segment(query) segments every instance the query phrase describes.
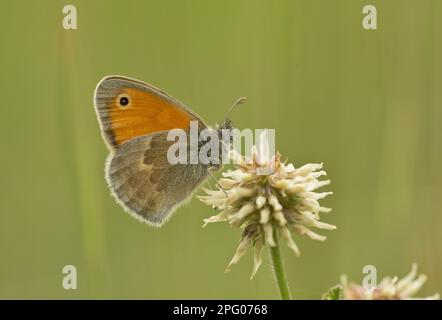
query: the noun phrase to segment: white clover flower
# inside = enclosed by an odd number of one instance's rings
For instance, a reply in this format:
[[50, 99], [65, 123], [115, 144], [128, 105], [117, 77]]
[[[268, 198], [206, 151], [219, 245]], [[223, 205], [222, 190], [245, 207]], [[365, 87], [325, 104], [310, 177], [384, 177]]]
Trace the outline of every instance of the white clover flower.
[[[261, 255], [264, 246], [275, 246], [279, 238], [284, 239], [290, 249], [298, 256], [300, 252], [292, 237], [293, 234], [303, 235], [315, 240], [325, 241], [326, 237], [315, 233], [311, 228], [334, 230], [336, 226], [319, 221], [321, 213], [326, 213], [332, 210], [321, 206], [318, 200], [322, 199], [333, 192], [317, 193], [315, 190], [330, 183], [330, 180], [319, 181], [318, 179], [327, 174], [322, 170], [322, 164], [309, 164], [296, 168], [291, 164], [281, 162], [279, 153], [270, 159], [266, 158], [268, 151], [264, 149], [264, 155], [254, 147], [251, 161], [237, 154], [232, 155], [235, 161], [235, 170], [226, 172], [218, 182], [219, 186], [216, 190], [205, 189], [206, 195], [198, 197], [205, 203], [220, 211], [218, 214], [204, 220], [204, 226], [210, 223], [224, 221], [243, 230], [242, 237], [238, 247], [226, 270], [227, 272], [231, 265], [237, 263], [249, 247], [254, 247], [254, 266], [251, 278], [255, 275], [262, 262]], [[271, 174], [264, 175], [260, 172], [266, 172]]]
[[413, 264], [411, 272], [403, 278], [399, 280], [398, 277], [387, 277], [383, 279], [380, 284], [373, 288], [365, 288], [354, 283], [349, 283], [344, 275], [341, 279], [342, 295], [342, 299], [347, 300], [401, 300], [418, 299], [435, 300], [439, 299], [439, 294], [435, 294], [431, 296], [421, 298], [413, 297], [420, 289], [426, 281], [427, 279], [426, 275], [422, 274], [417, 277], [417, 264]]

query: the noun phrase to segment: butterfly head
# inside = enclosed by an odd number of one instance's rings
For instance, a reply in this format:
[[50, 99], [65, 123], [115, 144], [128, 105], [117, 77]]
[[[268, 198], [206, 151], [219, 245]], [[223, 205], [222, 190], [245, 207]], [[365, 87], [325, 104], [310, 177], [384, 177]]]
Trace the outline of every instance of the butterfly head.
[[234, 129], [234, 128], [233, 124], [231, 120], [226, 118], [223, 122], [217, 125], [217, 127], [218, 131], [222, 131], [224, 128], [224, 130], [228, 130], [230, 131]]
[[211, 162], [210, 168], [216, 170], [220, 169], [222, 166], [222, 162], [224, 155], [228, 153], [233, 147], [233, 131], [234, 127], [232, 121], [226, 118], [224, 121], [214, 126], [214, 130], [217, 132], [219, 144], [219, 153], [218, 151], [219, 159], [215, 162]]

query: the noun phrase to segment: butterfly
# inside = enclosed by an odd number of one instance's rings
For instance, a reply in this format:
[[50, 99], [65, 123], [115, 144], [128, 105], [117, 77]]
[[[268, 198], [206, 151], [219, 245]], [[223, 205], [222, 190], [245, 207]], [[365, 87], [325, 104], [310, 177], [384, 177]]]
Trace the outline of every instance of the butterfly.
[[[189, 130], [191, 121], [197, 121], [199, 131], [209, 128], [200, 117], [183, 104], [163, 91], [151, 85], [141, 81], [121, 76], [106, 76], [98, 83], [94, 95], [94, 105], [103, 138], [110, 152], [105, 164], [105, 177], [112, 194], [120, 205], [129, 213], [139, 220], [154, 226], [161, 226], [172, 214], [206, 179], [211, 172], [221, 167], [218, 163], [176, 164], [171, 164], [167, 157], [167, 151], [174, 142], [167, 139], [168, 134], [171, 130], [178, 129]], [[220, 136], [222, 129], [233, 129], [231, 121], [226, 118], [224, 122], [214, 128]], [[236, 103], [243, 103], [239, 99]]]

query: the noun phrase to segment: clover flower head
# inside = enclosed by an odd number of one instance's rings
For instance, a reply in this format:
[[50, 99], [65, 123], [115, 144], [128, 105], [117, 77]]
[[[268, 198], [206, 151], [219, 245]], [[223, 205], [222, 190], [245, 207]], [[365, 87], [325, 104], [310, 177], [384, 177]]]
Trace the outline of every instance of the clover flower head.
[[283, 162], [279, 153], [269, 159], [267, 149], [254, 147], [250, 157], [241, 156], [232, 151], [231, 157], [235, 160], [235, 169], [224, 173], [215, 190], [205, 189], [206, 195], [200, 196], [200, 200], [216, 209], [219, 213], [204, 220], [204, 226], [210, 223], [225, 221], [231, 225], [242, 229], [242, 237], [235, 253], [227, 267], [226, 271], [241, 258], [250, 246], [254, 248], [254, 266], [251, 278], [255, 275], [262, 262], [261, 254], [264, 246], [275, 246], [280, 238], [284, 240], [289, 248], [298, 256], [300, 252], [292, 237], [293, 234], [306, 236], [314, 240], [324, 241], [326, 237], [313, 231], [312, 228], [334, 230], [335, 226], [320, 221], [320, 213], [330, 213], [331, 209], [321, 206], [318, 201], [333, 192], [315, 192], [319, 188], [329, 184], [329, 180], [318, 180], [327, 173], [322, 170], [322, 164], [307, 164], [298, 168]]
[[403, 300], [418, 299], [435, 300], [439, 299], [439, 294], [435, 294], [431, 296], [422, 298], [414, 297], [414, 296], [420, 289], [426, 281], [427, 279], [426, 275], [422, 274], [417, 277], [417, 264], [413, 264], [411, 272], [400, 280], [398, 277], [386, 277], [375, 287], [367, 288], [351, 282], [348, 282], [346, 276], [341, 276], [342, 299], [347, 300]]

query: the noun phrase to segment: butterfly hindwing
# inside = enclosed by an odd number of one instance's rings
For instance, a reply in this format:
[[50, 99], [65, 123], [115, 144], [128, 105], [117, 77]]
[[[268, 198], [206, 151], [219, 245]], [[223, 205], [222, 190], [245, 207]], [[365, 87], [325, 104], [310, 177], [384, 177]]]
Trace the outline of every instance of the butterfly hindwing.
[[167, 158], [167, 150], [173, 142], [167, 140], [167, 131], [136, 137], [121, 145], [109, 156], [106, 167], [106, 178], [114, 196], [121, 205], [130, 213], [142, 221], [155, 225], [161, 225], [173, 212], [177, 206], [187, 199], [198, 186], [204, 181], [208, 174], [208, 167], [201, 164], [170, 164]]

